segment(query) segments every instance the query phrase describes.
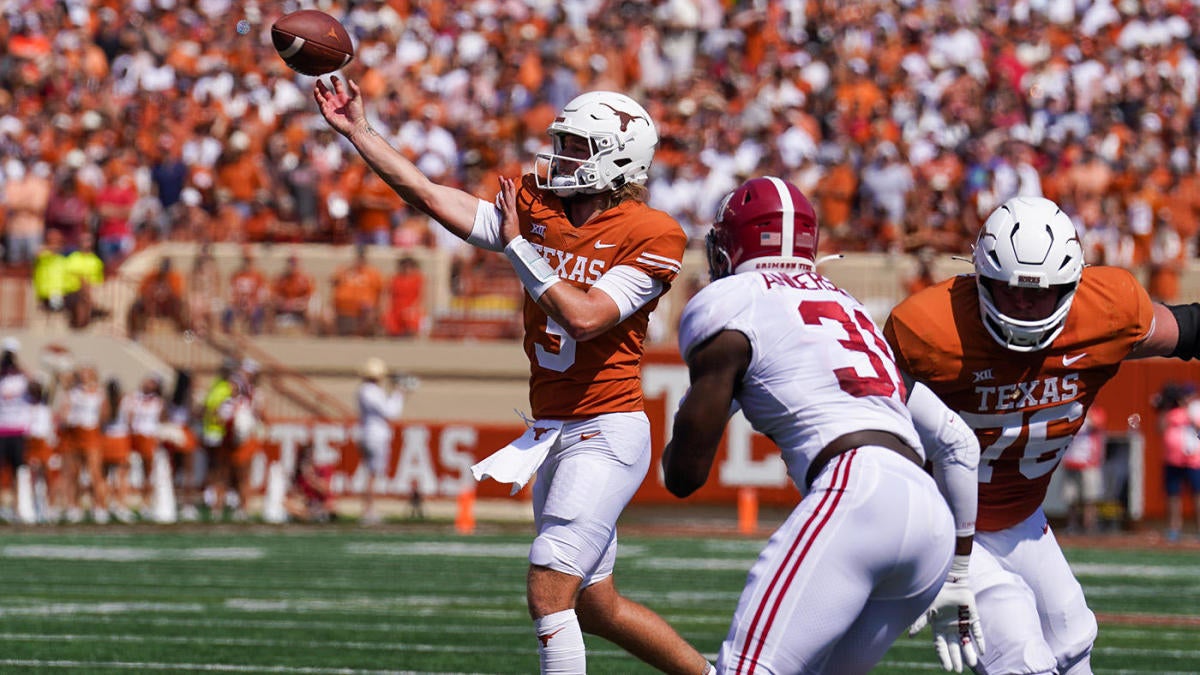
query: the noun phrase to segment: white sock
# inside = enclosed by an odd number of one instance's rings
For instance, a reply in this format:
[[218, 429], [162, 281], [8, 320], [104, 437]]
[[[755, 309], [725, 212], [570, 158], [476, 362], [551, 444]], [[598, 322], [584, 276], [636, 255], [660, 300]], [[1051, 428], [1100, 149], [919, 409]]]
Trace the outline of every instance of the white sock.
[[539, 641], [538, 650], [542, 675], [577, 675], [586, 673], [586, 653], [581, 631], [575, 611], [568, 609], [542, 617], [534, 621], [535, 633]]

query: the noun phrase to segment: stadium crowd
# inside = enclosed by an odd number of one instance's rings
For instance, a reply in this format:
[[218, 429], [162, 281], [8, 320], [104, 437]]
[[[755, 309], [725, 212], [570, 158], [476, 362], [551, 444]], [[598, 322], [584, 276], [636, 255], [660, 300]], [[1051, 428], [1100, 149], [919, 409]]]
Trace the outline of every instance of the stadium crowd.
[[[723, 3], [718, 0], [528, 2], [369, 0], [316, 3], [342, 20], [358, 44], [349, 70], [377, 105], [373, 124], [433, 179], [495, 195], [499, 175], [516, 176], [548, 141], [545, 131], [556, 110], [579, 92], [600, 88], [622, 91], [646, 103], [663, 137], [650, 182], [652, 203], [681, 220], [697, 246], [721, 196], [751, 175], [782, 175], [813, 197], [830, 251], [963, 252], [982, 217], [1013, 194], [1042, 194], [1062, 205], [1084, 234], [1088, 259], [1139, 270], [1155, 299], [1173, 299], [1182, 263], [1195, 256], [1200, 217], [1197, 162], [1200, 10], [1183, 0], [1068, 0], [932, 3], [881, 0]], [[84, 232], [95, 233], [95, 250], [110, 270], [132, 251], [155, 241], [348, 242], [446, 248], [467, 259], [471, 249], [404, 205], [321, 121], [311, 97], [312, 79], [289, 71], [271, 48], [269, 26], [300, 3], [233, 3], [226, 0], [72, 0], [60, 3], [19, 0], [5, 4], [0, 30], [0, 155], [4, 260], [25, 266], [58, 230], [65, 251], [85, 246]]]

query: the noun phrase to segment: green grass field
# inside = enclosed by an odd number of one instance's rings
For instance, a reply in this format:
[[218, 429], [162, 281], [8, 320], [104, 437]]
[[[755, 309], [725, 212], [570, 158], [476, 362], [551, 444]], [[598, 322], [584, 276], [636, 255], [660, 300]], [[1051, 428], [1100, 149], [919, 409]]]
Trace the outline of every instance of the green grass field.
[[[0, 542], [0, 673], [145, 673], [215, 672], [306, 674], [419, 672], [426, 673], [536, 673], [535, 645], [525, 610], [523, 585], [528, 535], [457, 535], [447, 530], [365, 530], [342, 524], [323, 528], [218, 527], [177, 530], [151, 527], [8, 532]], [[1200, 559], [1195, 551], [1099, 549], [1070, 549], [1068, 553], [1102, 622], [1093, 664], [1097, 673], [1200, 673]], [[706, 654], [714, 658], [761, 539], [625, 536], [617, 573], [622, 591], [660, 612]], [[926, 636], [898, 641], [877, 673], [927, 673], [940, 671]], [[643, 673], [649, 670], [606, 641], [588, 637], [591, 673]]]

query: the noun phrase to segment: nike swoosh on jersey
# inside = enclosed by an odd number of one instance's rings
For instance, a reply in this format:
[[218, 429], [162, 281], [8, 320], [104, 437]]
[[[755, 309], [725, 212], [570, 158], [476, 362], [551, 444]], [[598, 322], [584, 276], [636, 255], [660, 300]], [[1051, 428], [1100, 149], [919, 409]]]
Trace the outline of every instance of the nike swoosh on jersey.
[[594, 248], [599, 250], [600, 249], [606, 249], [614, 247], [618, 245], [614, 243], [610, 244], [605, 244], [597, 240], [594, 244]]
[[600, 432], [593, 432], [591, 433], [580, 433], [580, 441], [585, 441], [600, 435]]
[[1063, 365], [1068, 367], [1072, 365], [1087, 355], [1087, 353], [1085, 352], [1069, 357], [1066, 355], [1063, 356], [1062, 361]]

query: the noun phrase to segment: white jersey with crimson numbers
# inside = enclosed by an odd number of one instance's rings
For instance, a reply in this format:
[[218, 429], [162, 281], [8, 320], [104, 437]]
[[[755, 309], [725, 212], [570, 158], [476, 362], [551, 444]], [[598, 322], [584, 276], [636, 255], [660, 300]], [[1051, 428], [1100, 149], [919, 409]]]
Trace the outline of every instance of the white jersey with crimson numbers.
[[865, 430], [891, 431], [920, 454], [921, 446], [904, 403], [905, 391], [889, 348], [862, 304], [816, 272], [746, 272], [723, 278], [705, 287], [689, 301], [680, 319], [679, 344], [685, 359], [695, 347], [723, 330], [742, 332], [751, 343], [752, 358], [738, 397], [743, 413], [755, 429], [771, 438], [780, 449], [792, 480], [802, 489], [811, 461], [829, 442], [847, 433]]

